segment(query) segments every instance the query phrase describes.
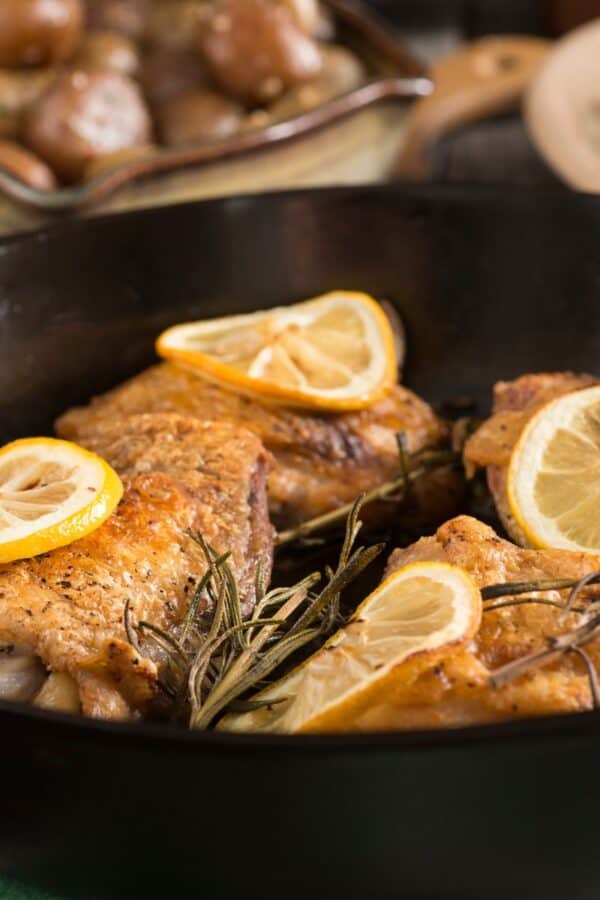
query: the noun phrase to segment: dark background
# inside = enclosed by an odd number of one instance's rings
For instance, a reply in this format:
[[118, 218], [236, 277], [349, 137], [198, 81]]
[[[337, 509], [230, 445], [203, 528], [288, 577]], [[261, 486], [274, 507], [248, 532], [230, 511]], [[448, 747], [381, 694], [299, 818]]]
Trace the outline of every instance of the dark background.
[[473, 37], [492, 32], [514, 32], [556, 35], [600, 15], [600, 0], [366, 0], [389, 18], [405, 25], [410, 23], [427, 24], [431, 27], [444, 24], [459, 28], [465, 36]]
[[[443, 0], [370, 0], [370, 5], [400, 25], [431, 27], [456, 27], [466, 36], [476, 36], [488, 33], [514, 31], [518, 32], [545, 33], [553, 28], [552, 20], [556, 18], [554, 10], [557, 4], [545, 3], [540, 0]], [[579, 0], [565, 0], [571, 7], [579, 5]]]

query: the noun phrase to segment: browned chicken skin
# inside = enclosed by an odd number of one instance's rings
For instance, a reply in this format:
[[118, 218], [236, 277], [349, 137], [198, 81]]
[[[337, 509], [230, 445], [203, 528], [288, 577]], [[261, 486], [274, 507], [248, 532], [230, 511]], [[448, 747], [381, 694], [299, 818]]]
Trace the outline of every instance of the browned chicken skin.
[[[268, 405], [228, 391], [172, 364], [162, 363], [151, 368], [83, 407], [70, 410], [57, 421], [57, 430], [61, 436], [78, 441], [89, 440], [90, 435], [101, 433], [106, 423], [134, 413], [172, 411], [207, 419], [230, 422], [253, 431], [274, 456], [276, 464], [269, 478], [269, 502], [272, 519], [277, 526], [286, 527], [342, 505], [367, 490], [396, 476], [399, 470], [396, 433], [405, 432], [409, 452], [442, 445], [447, 437], [446, 428], [426, 403], [404, 387], [397, 385], [388, 396], [367, 410], [342, 414], [317, 414]], [[455, 482], [448, 476], [442, 484], [417, 491], [412, 495], [435, 522], [455, 512]]]
[[[492, 688], [489, 683], [490, 671], [524, 655], [547, 646], [547, 638], [570, 631], [581, 622], [577, 613], [566, 614], [552, 606], [526, 604], [484, 612], [480, 630], [469, 648], [452, 652], [442, 661], [415, 675], [413, 681], [398, 686], [393, 702], [370, 709], [354, 724], [357, 729], [410, 729], [463, 725], [563, 712], [573, 712], [591, 708], [589, 682], [582, 662], [571, 654], [499, 688]], [[526, 550], [500, 539], [492, 529], [473, 518], [461, 516], [444, 524], [433, 537], [424, 538], [407, 548], [394, 551], [388, 563], [388, 574], [410, 563], [425, 561], [442, 561], [465, 568], [480, 588], [493, 584], [563, 577], [577, 578], [598, 569], [598, 557], [591, 555], [561, 550]], [[600, 639], [587, 645], [586, 649], [595, 665], [600, 664]], [[591, 587], [584, 596], [598, 598], [600, 589]], [[548, 592], [542, 596], [558, 600], [559, 592]]]
[[486, 468], [488, 484], [500, 518], [508, 534], [521, 545], [526, 546], [526, 539], [511, 513], [507, 497], [506, 478], [512, 450], [525, 426], [532, 416], [545, 404], [565, 394], [597, 384], [599, 380], [588, 374], [563, 373], [526, 374], [511, 382], [499, 382], [494, 386], [492, 416], [483, 423], [465, 445], [464, 456], [467, 471], [472, 473], [478, 467]]
[[126, 640], [123, 621], [125, 603], [128, 599], [134, 621], [145, 619], [167, 631], [176, 628], [186, 610], [190, 593], [206, 568], [203, 552], [189, 532], [201, 532], [209, 544], [222, 552], [230, 549], [232, 566], [239, 583], [246, 613], [253, 606], [256, 571], [260, 562], [270, 572], [274, 536], [268, 518], [265, 483], [270, 459], [253, 433], [226, 423], [207, 423], [173, 414], [139, 415], [113, 423], [105, 422], [101, 431], [80, 442], [106, 458], [122, 476], [125, 488], [123, 499], [114, 514], [95, 532], [65, 547], [36, 558], [0, 566], [0, 640], [31, 647], [51, 671], [69, 673], [78, 683], [82, 712], [96, 717], [125, 718], [151, 700], [157, 688], [157, 667], [154, 661], [138, 655]]

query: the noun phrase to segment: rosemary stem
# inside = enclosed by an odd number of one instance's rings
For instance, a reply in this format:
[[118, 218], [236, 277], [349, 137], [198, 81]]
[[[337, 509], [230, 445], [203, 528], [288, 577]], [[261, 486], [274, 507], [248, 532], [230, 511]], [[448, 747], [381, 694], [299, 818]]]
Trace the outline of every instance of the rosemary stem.
[[534, 668], [545, 665], [565, 653], [570, 652], [586, 644], [597, 637], [600, 629], [600, 615], [595, 615], [572, 632], [549, 639], [547, 648], [533, 652], [493, 670], [490, 675], [490, 684], [495, 688], [501, 687]]
[[565, 612], [571, 611], [581, 613], [585, 612], [585, 608], [581, 607], [573, 607], [567, 608], [566, 603], [543, 598], [536, 598], [528, 596], [517, 599], [516, 598], [489, 604], [483, 607], [483, 612], [489, 612], [504, 608], [512, 607], [522, 605], [544, 605], [553, 607]]
[[502, 687], [511, 681], [528, 672], [532, 669], [546, 664], [562, 655], [565, 649], [558, 649], [551, 647], [535, 652], [526, 655], [514, 661], [512, 661], [494, 670], [490, 673], [489, 680], [491, 686], [496, 689]]
[[[422, 463], [410, 471], [403, 470], [402, 474], [397, 478], [376, 487], [363, 495], [363, 506], [378, 500], [389, 498], [395, 494], [399, 494], [398, 500], [403, 500], [408, 485], [416, 480], [433, 468], [456, 463], [459, 459], [459, 455], [453, 451], [431, 452]], [[344, 522], [352, 511], [355, 502], [354, 500], [342, 506], [313, 518], [290, 529], [280, 532], [276, 539], [276, 546], [281, 547], [297, 540], [327, 529], [334, 525]]]
[[[582, 579], [578, 579], [558, 578], [559, 579], [549, 579], [535, 580], [524, 582], [504, 583], [492, 585], [485, 587], [481, 590], [481, 595], [483, 600], [489, 600], [504, 596], [514, 596], [525, 593], [555, 590], [564, 590], [579, 585]], [[585, 577], [585, 584], [595, 584], [600, 582], [600, 573], [594, 573]]]

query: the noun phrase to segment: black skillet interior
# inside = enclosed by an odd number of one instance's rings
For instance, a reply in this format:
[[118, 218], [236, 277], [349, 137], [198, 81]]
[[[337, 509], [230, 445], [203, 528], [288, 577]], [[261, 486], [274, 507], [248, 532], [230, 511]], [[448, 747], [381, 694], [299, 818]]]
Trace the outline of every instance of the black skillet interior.
[[[600, 720], [596, 714], [451, 732], [330, 739], [234, 739], [72, 720], [3, 705], [0, 711], [5, 812], [0, 819], [0, 868], [72, 899], [259, 894], [265, 897], [399, 898], [596, 897], [600, 874], [594, 824], [600, 781], [596, 776], [600, 739]], [[139, 370], [153, 358], [152, 339], [166, 324], [187, 318], [250, 310], [304, 298], [332, 288], [361, 289], [396, 302], [407, 325], [409, 353], [406, 382], [433, 402], [471, 395], [485, 408], [493, 381], [528, 371], [566, 368], [597, 370], [600, 315], [599, 201], [565, 194], [536, 196], [487, 190], [387, 187], [298, 193], [207, 202], [71, 224], [0, 245], [0, 400], [3, 439], [47, 431], [55, 414]]]

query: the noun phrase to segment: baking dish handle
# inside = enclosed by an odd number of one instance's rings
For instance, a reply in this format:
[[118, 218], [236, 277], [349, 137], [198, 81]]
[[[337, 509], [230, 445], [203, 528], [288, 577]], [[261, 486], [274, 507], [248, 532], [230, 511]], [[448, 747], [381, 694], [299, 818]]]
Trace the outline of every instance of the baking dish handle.
[[440, 138], [456, 129], [497, 114], [509, 111], [517, 107], [526, 88], [552, 45], [548, 40], [525, 36], [495, 36], [481, 39], [433, 63], [430, 74], [434, 83], [434, 92], [415, 103], [407, 118], [405, 140], [394, 168], [394, 176], [415, 181], [425, 180], [429, 177], [431, 149]]

